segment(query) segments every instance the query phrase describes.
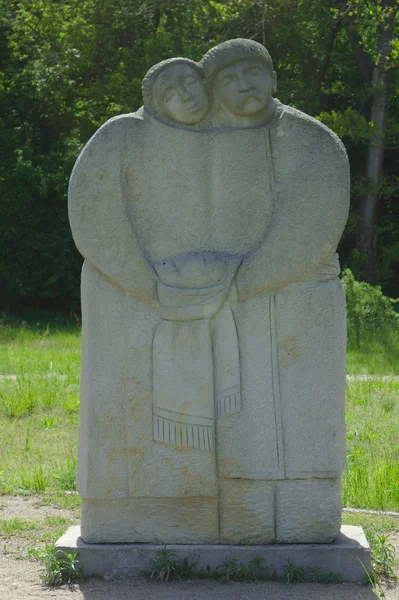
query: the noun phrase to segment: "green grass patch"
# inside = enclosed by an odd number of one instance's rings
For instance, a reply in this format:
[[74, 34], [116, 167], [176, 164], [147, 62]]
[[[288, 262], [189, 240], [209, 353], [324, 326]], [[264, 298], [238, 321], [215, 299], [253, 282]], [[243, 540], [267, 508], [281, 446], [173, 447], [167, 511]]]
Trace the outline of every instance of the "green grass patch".
[[80, 329], [76, 327], [53, 328], [47, 324], [43, 327], [15, 327], [8, 325], [0, 325], [0, 441], [0, 493], [41, 493], [53, 490], [74, 490], [77, 442], [80, 366]]
[[28, 520], [21, 518], [14, 517], [10, 519], [0, 520], [0, 536], [4, 538], [8, 538], [14, 536], [25, 537], [26, 532], [36, 530], [40, 527], [39, 522], [34, 520]]
[[347, 467], [343, 480], [342, 492], [344, 506], [385, 510], [399, 510], [399, 380], [366, 380], [347, 381], [347, 407], [346, 414], [347, 436]]
[[[80, 330], [78, 326], [70, 327], [45, 325], [23, 326], [0, 325], [0, 494], [41, 494], [41, 504], [47, 503], [62, 508], [78, 508], [81, 502], [75, 491], [75, 480], [78, 422], [80, 365]], [[347, 506], [399, 511], [399, 380], [375, 380], [353, 380], [347, 382], [347, 440], [348, 466], [343, 481], [343, 504]], [[363, 336], [359, 350], [351, 346], [348, 351], [349, 374], [399, 374], [395, 342], [392, 335], [385, 348], [380, 338], [371, 339], [369, 348]]]
[[384, 515], [359, 513], [354, 513], [342, 512], [342, 523], [345, 525], [357, 525], [362, 527], [366, 531], [378, 531], [382, 532], [395, 531], [399, 531], [399, 517], [393, 517], [388, 515]]
[[81, 499], [77, 492], [68, 492], [57, 491], [53, 492], [48, 492], [37, 501], [34, 505], [38, 507], [47, 506], [51, 506], [55, 508], [73, 510], [78, 510], [81, 505]]

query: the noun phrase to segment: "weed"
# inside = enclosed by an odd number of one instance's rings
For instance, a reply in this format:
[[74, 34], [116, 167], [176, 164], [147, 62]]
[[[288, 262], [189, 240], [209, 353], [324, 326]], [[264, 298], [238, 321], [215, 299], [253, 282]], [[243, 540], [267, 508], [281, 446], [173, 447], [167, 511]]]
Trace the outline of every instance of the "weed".
[[54, 415], [49, 415], [44, 418], [43, 423], [45, 427], [50, 428], [53, 426], [54, 422]]
[[[373, 573], [370, 573], [362, 562], [363, 561], [360, 561], [363, 568], [365, 572], [371, 587], [375, 595], [378, 600], [383, 600], [385, 599], [385, 595], [384, 591], [380, 588], [379, 583], [379, 582]], [[361, 595], [361, 600], [364, 598]]]
[[45, 491], [47, 484], [47, 478], [43, 468], [42, 464], [38, 464], [33, 470], [22, 468], [21, 474], [20, 485], [21, 489], [31, 491], [38, 493]]
[[371, 552], [371, 560], [374, 576], [377, 580], [382, 577], [388, 578], [396, 580], [395, 568], [397, 560], [394, 547], [389, 541], [389, 535], [380, 534], [372, 530], [370, 530], [365, 533], [370, 546]]
[[22, 549], [19, 554], [16, 558], [24, 560], [34, 560], [38, 561], [43, 562], [47, 554], [47, 550], [40, 547], [34, 546], [36, 547], [30, 547]]
[[237, 565], [237, 561], [233, 559], [225, 561], [223, 564], [218, 567], [217, 572], [221, 580], [227, 582], [232, 580], [237, 581], [244, 581], [248, 582], [253, 581], [269, 581], [267, 580], [277, 579], [275, 571], [270, 569], [264, 565], [264, 558], [259, 556], [255, 556], [246, 564], [239, 566]]
[[53, 477], [58, 481], [59, 485], [62, 490], [75, 491], [76, 489], [76, 459], [66, 461], [64, 468], [57, 474]]
[[175, 574], [177, 578], [187, 580], [195, 578], [195, 569], [197, 562], [189, 562], [187, 558], [184, 558], [181, 562], [173, 561], [174, 570], [174, 574]]
[[46, 548], [41, 557], [43, 564], [41, 572], [43, 583], [48, 586], [59, 586], [66, 583], [69, 584], [79, 579], [82, 575], [82, 570], [78, 566], [79, 562], [77, 553], [68, 553], [61, 551], [56, 551], [55, 547], [52, 545]]
[[283, 571], [283, 578], [284, 582], [288, 584], [306, 582], [306, 574], [305, 569], [301, 566], [297, 566], [290, 560], [289, 560]]
[[342, 583], [342, 578], [338, 574], [331, 572], [327, 573], [323, 572], [320, 567], [311, 567], [306, 570], [306, 581], [319, 583], [324, 584], [337, 584]]
[[264, 568], [265, 570], [264, 563], [265, 559], [263, 557], [255, 556], [250, 561], [248, 566], [249, 566], [250, 571], [252, 574], [254, 579], [261, 578], [264, 573]]
[[227, 583], [233, 579], [237, 572], [238, 567], [236, 559], [230, 559], [225, 561], [217, 567], [216, 572], [219, 574], [220, 580]]
[[151, 573], [151, 578], [162, 581], [166, 583], [176, 572], [175, 560], [177, 559], [177, 555], [174, 551], [168, 550], [165, 545], [161, 550], [157, 551], [156, 556], [154, 569]]

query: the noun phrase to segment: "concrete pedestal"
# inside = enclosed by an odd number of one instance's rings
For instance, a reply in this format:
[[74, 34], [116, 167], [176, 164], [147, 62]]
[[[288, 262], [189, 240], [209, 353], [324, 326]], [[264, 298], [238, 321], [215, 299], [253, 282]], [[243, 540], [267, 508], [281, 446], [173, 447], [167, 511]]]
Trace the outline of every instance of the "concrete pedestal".
[[[289, 560], [296, 566], [302, 566], [306, 569], [318, 567], [323, 573], [334, 573], [340, 576], [343, 581], [350, 582], [367, 581], [366, 569], [370, 572], [370, 548], [361, 527], [353, 526], [342, 526], [340, 536], [331, 544], [292, 544], [248, 546], [222, 545], [167, 545], [168, 549], [172, 550], [180, 560], [186, 558], [191, 562], [196, 562], [196, 570], [205, 570], [208, 564], [213, 571], [226, 560], [236, 559], [238, 565], [246, 564], [255, 557], [263, 557], [264, 565], [276, 571], [277, 575], [281, 575]], [[80, 526], [73, 526], [56, 542], [56, 549], [71, 553], [77, 551], [81, 567], [85, 575], [109, 576], [114, 578], [133, 577], [151, 572], [154, 567], [157, 553], [163, 546], [148, 544], [87, 544], [80, 538]]]

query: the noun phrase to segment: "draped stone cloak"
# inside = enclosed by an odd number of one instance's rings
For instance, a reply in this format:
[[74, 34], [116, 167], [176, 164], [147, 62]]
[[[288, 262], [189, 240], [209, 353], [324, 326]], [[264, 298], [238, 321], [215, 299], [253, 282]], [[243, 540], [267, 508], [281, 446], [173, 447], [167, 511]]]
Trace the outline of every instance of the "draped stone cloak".
[[[315, 119], [280, 104], [274, 118], [267, 125], [251, 129], [224, 131], [193, 131], [160, 123], [143, 110], [109, 120], [92, 138], [82, 152], [72, 173], [69, 194], [70, 221], [75, 242], [85, 259], [82, 278], [83, 342], [78, 479], [78, 492], [86, 499], [122, 499], [177, 498], [184, 521], [184, 498], [201, 498], [201, 509], [213, 513], [221, 478], [265, 479], [338, 477], [344, 466], [345, 303], [334, 253], [347, 219], [349, 175], [346, 153], [337, 137]], [[187, 364], [194, 370], [195, 392], [202, 393], [216, 444], [182, 444], [182, 433], [158, 437], [154, 433], [154, 390], [170, 389], [167, 372], [178, 373], [184, 357], [172, 357], [167, 345], [179, 334], [179, 326], [192, 328], [181, 333], [187, 347]], [[216, 263], [224, 275], [207, 279], [207, 268], [199, 276], [211, 290], [222, 282], [224, 298], [216, 312], [178, 324], [176, 293], [193, 287], [190, 277], [170, 286], [162, 270], [202, 257]], [[236, 369], [232, 382], [240, 389], [239, 407], [221, 414], [214, 407], [219, 365]], [[234, 358], [222, 356], [225, 344], [238, 346]], [[170, 320], [164, 314], [172, 293], [173, 311]], [[201, 328], [196, 361], [194, 328]], [[163, 371], [154, 363], [161, 352]], [[165, 344], [155, 341], [161, 330]], [[169, 330], [163, 331], [163, 322], [171, 323]], [[217, 319], [228, 308], [228, 316]]]

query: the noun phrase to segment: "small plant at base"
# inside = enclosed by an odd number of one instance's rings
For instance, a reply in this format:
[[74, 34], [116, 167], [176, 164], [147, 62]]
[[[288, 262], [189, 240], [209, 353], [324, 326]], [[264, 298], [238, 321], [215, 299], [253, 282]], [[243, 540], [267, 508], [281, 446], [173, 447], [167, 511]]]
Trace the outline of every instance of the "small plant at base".
[[181, 562], [173, 561], [174, 570], [174, 574], [180, 579], [193, 579], [195, 576], [195, 569], [197, 562], [190, 563], [186, 557]]
[[71, 553], [56, 551], [54, 545], [47, 547], [41, 558], [43, 565], [41, 572], [42, 579], [44, 584], [51, 587], [59, 586], [63, 584], [69, 584], [79, 579], [82, 575], [82, 570], [78, 566], [78, 562], [77, 553]]
[[237, 573], [238, 569], [237, 565], [237, 561], [235, 559], [231, 559], [225, 561], [217, 567], [217, 571], [221, 580], [222, 581], [227, 583], [233, 579]]
[[155, 567], [151, 573], [151, 577], [166, 583], [175, 573], [178, 578], [179, 577], [176, 572], [176, 563], [177, 555], [174, 551], [168, 550], [165, 545], [164, 547], [156, 553]]
[[287, 564], [284, 568], [283, 575], [284, 582], [288, 584], [295, 583], [306, 582], [306, 576], [305, 569], [301, 566], [297, 566], [289, 559]]
[[316, 567], [309, 568], [306, 572], [306, 580], [311, 582], [315, 582], [323, 584], [337, 584], [342, 583], [342, 578], [338, 574], [331, 572], [327, 573], [323, 572], [321, 568], [316, 566]]
[[389, 541], [389, 535], [383, 535], [371, 530], [365, 533], [371, 549], [371, 560], [374, 576], [378, 579], [380, 577], [386, 577], [392, 579], [397, 580], [395, 572], [396, 558], [395, 549]]
[[[385, 598], [385, 594], [383, 590], [379, 588], [379, 583], [378, 578], [376, 578], [374, 574], [370, 573], [362, 562], [361, 560], [360, 562], [365, 572], [370, 584], [373, 591], [375, 595], [378, 600], [384, 600]], [[360, 596], [360, 600], [363, 600], [363, 596]]]

